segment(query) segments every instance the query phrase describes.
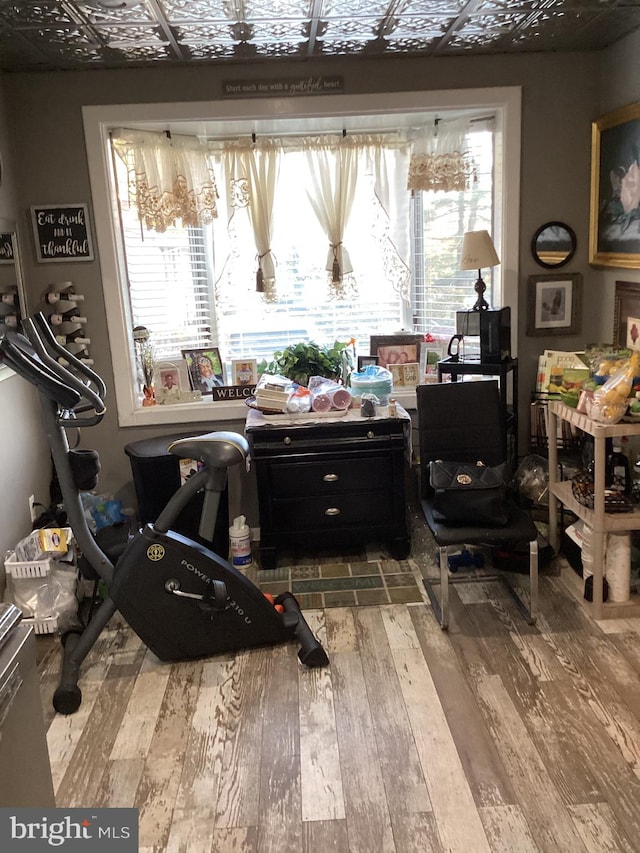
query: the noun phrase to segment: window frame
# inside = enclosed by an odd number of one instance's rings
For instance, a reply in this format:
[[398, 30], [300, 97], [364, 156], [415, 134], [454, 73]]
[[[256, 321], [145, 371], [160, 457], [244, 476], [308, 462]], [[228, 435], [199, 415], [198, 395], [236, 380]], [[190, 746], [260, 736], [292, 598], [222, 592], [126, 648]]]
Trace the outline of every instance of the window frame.
[[[518, 281], [520, 176], [521, 87], [491, 88], [313, 97], [249, 99], [197, 102], [87, 106], [82, 108], [98, 255], [102, 277], [118, 422], [121, 427], [204, 422], [244, 419], [246, 408], [242, 402], [227, 401], [178, 404], [170, 406], [142, 407], [138, 405], [138, 390], [133, 368], [135, 361], [134, 345], [130, 335], [130, 309], [121, 281], [125, 280], [123, 259], [119, 256], [113, 202], [109, 191], [112, 167], [109, 139], [109, 129], [119, 126], [164, 130], [175, 122], [226, 121], [231, 134], [241, 132], [242, 123], [250, 119], [258, 131], [275, 134], [283, 124], [300, 130], [301, 123], [316, 123], [326, 129], [327, 122], [337, 129], [348, 123], [350, 128], [360, 115], [385, 127], [393, 114], [427, 113], [456, 110], [481, 109], [495, 114], [502, 150], [496, 152], [496, 164], [503, 162], [501, 203], [495, 209], [494, 240], [500, 248], [501, 262], [498, 282], [502, 305], [510, 305], [514, 319], [511, 348], [517, 352]], [[410, 393], [402, 402], [407, 408], [416, 405]]]

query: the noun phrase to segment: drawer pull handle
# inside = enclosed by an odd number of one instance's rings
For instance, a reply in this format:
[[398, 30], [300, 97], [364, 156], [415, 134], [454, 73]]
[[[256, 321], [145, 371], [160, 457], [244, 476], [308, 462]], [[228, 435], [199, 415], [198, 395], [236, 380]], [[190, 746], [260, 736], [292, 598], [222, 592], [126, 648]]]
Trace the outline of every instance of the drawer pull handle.
[[331, 473], [324, 475], [323, 480], [323, 481], [328, 482], [335, 482], [339, 480], [339, 476], [338, 475], [333, 473]]
[[368, 439], [372, 439], [375, 437], [375, 433], [372, 431], [368, 431], [366, 435], [366, 436]]
[[339, 509], [335, 507], [332, 507], [325, 510], [325, 515], [328, 516], [336, 516], [340, 514], [340, 509]]
[[286, 445], [290, 445], [292, 441], [292, 439], [288, 436], [287, 436], [283, 439], [283, 443]]

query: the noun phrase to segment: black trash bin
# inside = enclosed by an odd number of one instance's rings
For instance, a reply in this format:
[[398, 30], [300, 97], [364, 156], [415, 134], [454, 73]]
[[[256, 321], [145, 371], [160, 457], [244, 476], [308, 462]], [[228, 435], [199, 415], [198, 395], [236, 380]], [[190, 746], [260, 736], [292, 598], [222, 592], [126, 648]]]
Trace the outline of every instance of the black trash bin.
[[[167, 447], [175, 440], [204, 433], [191, 432], [163, 436], [138, 441], [127, 444], [124, 449], [130, 460], [138, 507], [139, 519], [142, 524], [155, 521], [181, 483], [180, 476], [180, 458], [167, 451]], [[205, 545], [225, 559], [228, 555], [228, 533], [229, 525], [228, 490], [226, 485], [221, 497], [213, 539], [213, 544], [199, 536], [198, 530], [204, 496], [204, 492], [197, 493], [179, 515], [172, 528], [177, 532]]]

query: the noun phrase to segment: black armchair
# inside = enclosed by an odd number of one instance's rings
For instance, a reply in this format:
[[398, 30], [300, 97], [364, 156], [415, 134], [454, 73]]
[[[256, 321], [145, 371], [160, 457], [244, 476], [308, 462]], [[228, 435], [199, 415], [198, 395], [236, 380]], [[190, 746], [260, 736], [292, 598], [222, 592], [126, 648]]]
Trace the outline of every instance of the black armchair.
[[[424, 517], [438, 547], [440, 575], [439, 580], [424, 578], [425, 587], [442, 628], [447, 630], [449, 622], [449, 583], [470, 579], [449, 575], [448, 557], [451, 551], [467, 545], [482, 545], [493, 546], [529, 542], [529, 607], [523, 602], [503, 572], [492, 575], [482, 574], [479, 579], [497, 578], [505, 584], [519, 609], [530, 624], [535, 624], [538, 607], [538, 555], [537, 530], [529, 512], [513, 499], [509, 499], [507, 524], [497, 527], [449, 526], [437, 520], [433, 512], [433, 494], [429, 481], [429, 462], [435, 460], [470, 462], [483, 461], [486, 465], [495, 466], [507, 460], [506, 428], [497, 382], [491, 380], [422, 385], [417, 387], [417, 401], [420, 459], [420, 497]], [[441, 586], [439, 601], [434, 588]]]

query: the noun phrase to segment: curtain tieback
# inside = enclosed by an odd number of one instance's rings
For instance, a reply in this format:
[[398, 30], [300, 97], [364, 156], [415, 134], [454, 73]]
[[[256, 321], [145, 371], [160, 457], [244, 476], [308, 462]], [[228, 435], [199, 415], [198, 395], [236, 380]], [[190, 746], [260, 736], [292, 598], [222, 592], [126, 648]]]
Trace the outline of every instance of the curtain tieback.
[[256, 292], [260, 293], [264, 293], [265, 290], [264, 285], [264, 273], [262, 267], [262, 260], [268, 255], [272, 253], [270, 249], [265, 252], [256, 256], [257, 257], [258, 265], [256, 275]]
[[338, 249], [342, 244], [342, 240], [336, 244], [330, 244], [331, 249], [333, 250], [333, 254], [334, 258], [332, 266], [332, 283], [339, 283], [341, 279], [341, 271], [340, 264], [338, 258]]

